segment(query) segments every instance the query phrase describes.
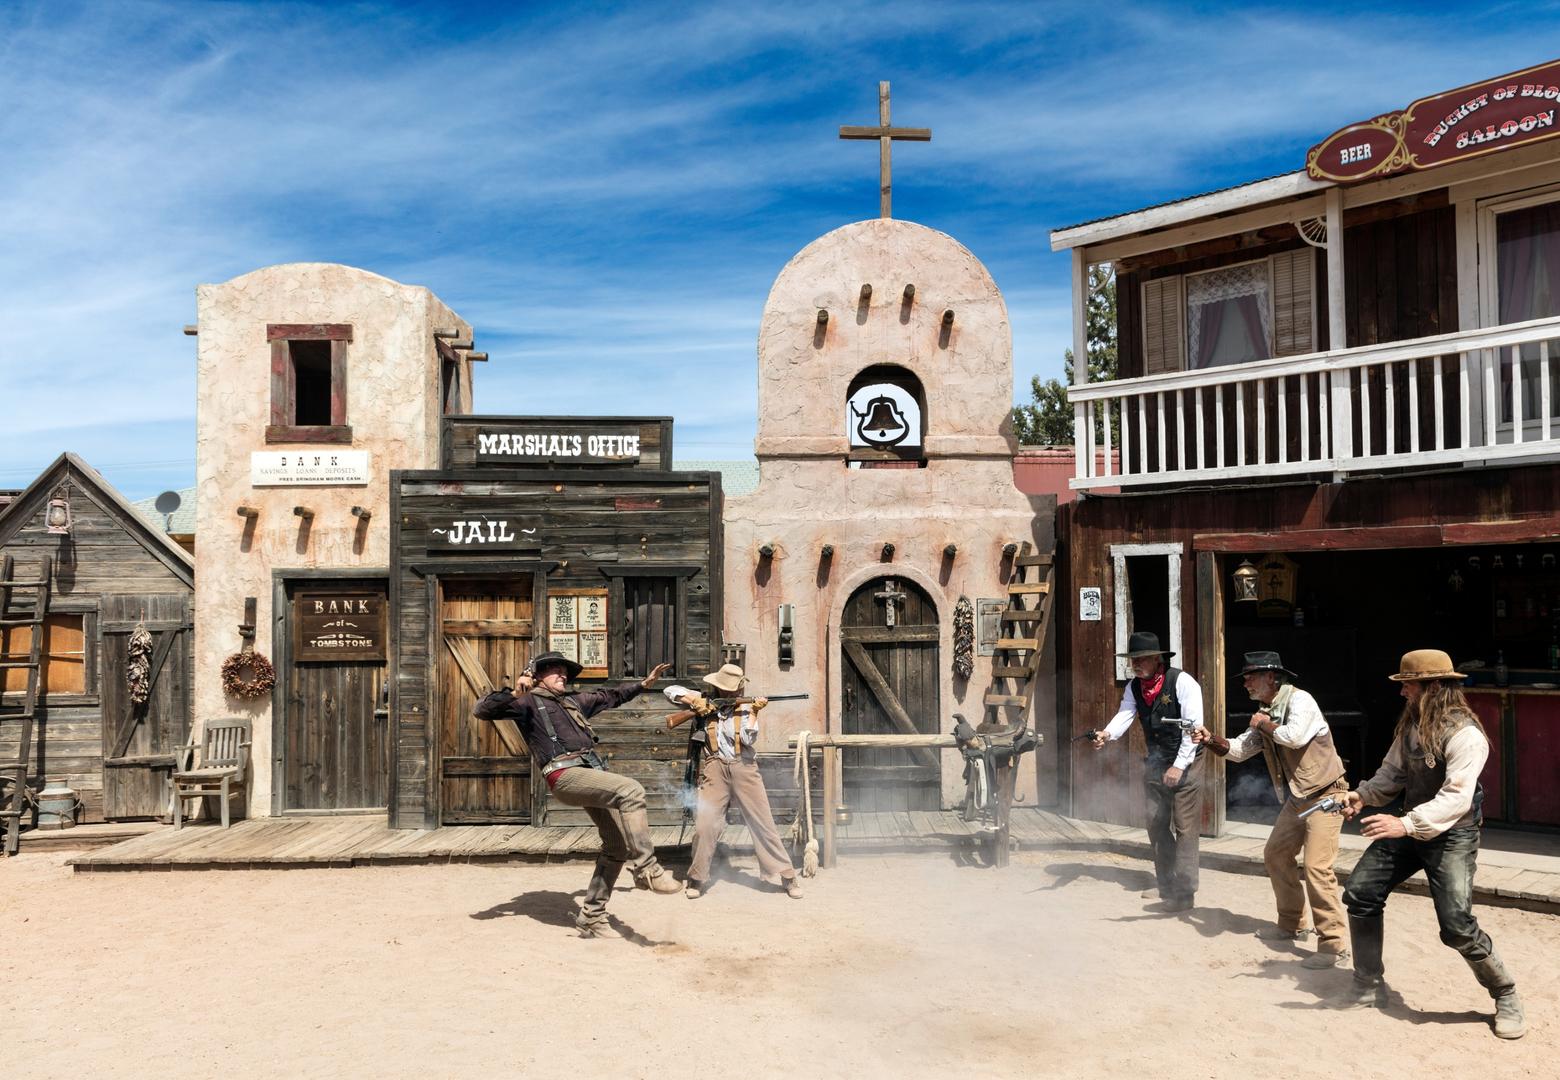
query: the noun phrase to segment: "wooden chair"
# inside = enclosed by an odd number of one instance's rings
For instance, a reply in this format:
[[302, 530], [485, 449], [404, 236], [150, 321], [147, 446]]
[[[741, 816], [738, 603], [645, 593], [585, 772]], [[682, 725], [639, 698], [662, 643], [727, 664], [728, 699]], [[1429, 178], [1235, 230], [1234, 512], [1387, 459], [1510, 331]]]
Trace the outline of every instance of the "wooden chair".
[[182, 804], [184, 799], [214, 795], [220, 799], [222, 828], [230, 827], [229, 796], [236, 791], [242, 791], [246, 785], [250, 746], [251, 720], [240, 717], [220, 717], [204, 723], [203, 742], [198, 745], [193, 737], [190, 743], [181, 748], [171, 780], [174, 828], [182, 828]]

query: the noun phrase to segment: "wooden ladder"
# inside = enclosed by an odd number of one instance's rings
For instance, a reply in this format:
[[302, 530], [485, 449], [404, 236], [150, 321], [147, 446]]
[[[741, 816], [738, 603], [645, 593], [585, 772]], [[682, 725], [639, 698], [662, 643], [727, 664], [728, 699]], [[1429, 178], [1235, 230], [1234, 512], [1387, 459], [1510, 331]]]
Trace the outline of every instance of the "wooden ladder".
[[[1007, 608], [1000, 614], [999, 635], [993, 656], [992, 685], [984, 698], [984, 705], [999, 717], [1011, 718], [1000, 727], [1020, 726], [1033, 700], [1041, 658], [1050, 621], [1052, 588], [1054, 581], [1054, 556], [1050, 553], [1035, 554], [1027, 541], [1021, 544], [1013, 558], [1007, 585]], [[1006, 714], [1001, 710], [1017, 710]]]
[[[9, 803], [0, 809], [0, 816], [6, 823], [3, 852], [6, 857], [18, 854], [22, 818], [29, 797], [28, 768], [32, 745], [32, 732], [40, 686], [44, 626], [49, 606], [52, 559], [44, 555], [38, 581], [18, 581], [13, 578], [13, 558], [8, 555], [0, 559], [0, 629], [7, 630], [24, 626], [31, 627], [28, 659], [24, 661], [6, 659], [7, 653], [0, 653], [0, 687], [4, 684], [3, 672], [13, 669], [25, 669], [27, 673], [26, 689], [20, 713], [4, 713], [3, 720], [20, 722], [17, 759], [4, 766], [3, 777], [10, 781]], [[25, 617], [12, 609], [13, 590], [33, 589], [33, 602]]]

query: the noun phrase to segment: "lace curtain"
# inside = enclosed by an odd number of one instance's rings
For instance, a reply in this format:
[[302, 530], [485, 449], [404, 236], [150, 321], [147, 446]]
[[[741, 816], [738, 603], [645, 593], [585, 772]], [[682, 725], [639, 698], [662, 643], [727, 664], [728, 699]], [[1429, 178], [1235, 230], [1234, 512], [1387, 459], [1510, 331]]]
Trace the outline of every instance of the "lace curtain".
[[1269, 344], [1273, 338], [1273, 307], [1267, 261], [1261, 261], [1186, 276], [1188, 356], [1191, 368], [1203, 368], [1267, 358], [1273, 354]]

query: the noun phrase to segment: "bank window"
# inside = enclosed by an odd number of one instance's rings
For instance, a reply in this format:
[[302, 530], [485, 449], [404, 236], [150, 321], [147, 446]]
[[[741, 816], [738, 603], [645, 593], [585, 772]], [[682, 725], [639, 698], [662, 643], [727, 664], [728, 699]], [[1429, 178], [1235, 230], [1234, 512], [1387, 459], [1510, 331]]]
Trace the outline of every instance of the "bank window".
[[625, 677], [644, 676], [659, 663], [672, 663], [671, 674], [677, 674], [677, 640], [679, 596], [679, 579], [667, 576], [623, 577], [622, 638]]
[[1142, 300], [1145, 374], [1243, 364], [1278, 356], [1301, 355], [1315, 350], [1315, 255], [1308, 247], [1257, 260], [1190, 274], [1161, 277], [1143, 283]]
[[267, 328], [271, 368], [271, 421], [266, 431], [267, 443], [351, 443], [352, 434], [347, 422], [347, 351], [352, 338], [352, 326], [345, 324], [270, 324]]
[[[87, 618], [86, 614], [52, 613], [45, 617], [43, 644], [40, 654], [39, 694], [83, 694], [87, 692], [86, 668]], [[33, 627], [29, 626], [0, 627], [0, 662], [13, 663], [26, 662], [30, 655]], [[7, 693], [25, 694], [27, 684], [28, 668], [0, 668], [0, 689]]]

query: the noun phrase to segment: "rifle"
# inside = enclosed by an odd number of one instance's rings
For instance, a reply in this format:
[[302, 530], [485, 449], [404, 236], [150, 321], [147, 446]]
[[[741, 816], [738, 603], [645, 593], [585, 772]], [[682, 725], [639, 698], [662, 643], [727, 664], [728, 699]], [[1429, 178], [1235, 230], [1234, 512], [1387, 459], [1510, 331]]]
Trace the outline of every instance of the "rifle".
[[[740, 704], [750, 704], [759, 699], [753, 697], [711, 699], [710, 704], [711, 711], [705, 715], [724, 719], [729, 717], [731, 709]], [[670, 714], [667, 719], [667, 728], [672, 729], [693, 718], [700, 715], [696, 709], [687, 709]], [[765, 700], [769, 702], [807, 699], [811, 695], [804, 693], [767, 696]]]

